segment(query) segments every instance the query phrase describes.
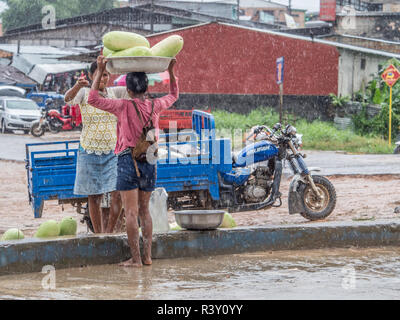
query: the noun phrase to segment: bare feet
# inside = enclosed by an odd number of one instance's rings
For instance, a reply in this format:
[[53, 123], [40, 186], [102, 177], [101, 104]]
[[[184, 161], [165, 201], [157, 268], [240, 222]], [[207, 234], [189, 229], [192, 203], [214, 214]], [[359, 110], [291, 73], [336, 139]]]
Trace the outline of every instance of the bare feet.
[[131, 267], [136, 268], [134, 267], [138, 268], [143, 266], [142, 263], [143, 262], [134, 262], [133, 259], [129, 259], [129, 260], [119, 264], [119, 266], [124, 267]]
[[143, 261], [143, 265], [149, 266], [152, 265], [152, 259], [150, 258], [144, 258]]

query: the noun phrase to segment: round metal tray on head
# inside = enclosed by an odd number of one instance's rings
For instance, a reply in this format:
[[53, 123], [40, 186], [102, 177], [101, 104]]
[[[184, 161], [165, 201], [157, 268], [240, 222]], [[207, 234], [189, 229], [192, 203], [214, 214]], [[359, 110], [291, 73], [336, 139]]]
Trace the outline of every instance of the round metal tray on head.
[[226, 211], [220, 210], [188, 210], [184, 211], [175, 211], [175, 218], [178, 225], [182, 228], [190, 230], [211, 230], [216, 229], [222, 224], [225, 212]]
[[146, 56], [144, 57], [112, 57], [108, 58], [107, 69], [111, 74], [124, 74], [132, 72], [159, 73], [163, 72], [167, 70], [170, 63], [173, 58], [163, 57]]

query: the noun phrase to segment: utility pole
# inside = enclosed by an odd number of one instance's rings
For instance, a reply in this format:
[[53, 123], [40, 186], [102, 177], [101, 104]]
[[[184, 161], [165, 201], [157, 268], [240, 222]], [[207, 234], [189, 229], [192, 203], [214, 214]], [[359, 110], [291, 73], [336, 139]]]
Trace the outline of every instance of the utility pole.
[[151, 34], [155, 33], [154, 32], [154, 0], [151, 0]]
[[291, 11], [292, 5], [292, 0], [289, 0], [288, 10], [288, 14], [290, 15], [293, 13], [291, 12], [292, 10]]
[[237, 21], [239, 21], [240, 11], [240, 0], [237, 0]]

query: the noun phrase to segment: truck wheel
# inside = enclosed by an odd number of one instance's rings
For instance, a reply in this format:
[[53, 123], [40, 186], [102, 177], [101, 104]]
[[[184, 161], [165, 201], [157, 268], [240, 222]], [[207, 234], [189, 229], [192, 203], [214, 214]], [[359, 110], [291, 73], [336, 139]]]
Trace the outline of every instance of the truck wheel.
[[400, 145], [396, 146], [396, 148], [394, 150], [394, 154], [400, 154]]
[[305, 218], [312, 221], [324, 219], [330, 215], [334, 209], [336, 204], [336, 192], [334, 187], [330, 181], [326, 178], [321, 176], [316, 175], [312, 177], [317, 188], [322, 196], [321, 200], [316, 196], [312, 188], [309, 184], [302, 184], [299, 191], [301, 200], [303, 205], [303, 212], [300, 214]]
[[31, 133], [34, 137], [39, 137], [45, 134], [45, 130], [44, 126], [40, 127], [40, 123], [39, 122], [35, 122], [32, 126], [30, 131]]

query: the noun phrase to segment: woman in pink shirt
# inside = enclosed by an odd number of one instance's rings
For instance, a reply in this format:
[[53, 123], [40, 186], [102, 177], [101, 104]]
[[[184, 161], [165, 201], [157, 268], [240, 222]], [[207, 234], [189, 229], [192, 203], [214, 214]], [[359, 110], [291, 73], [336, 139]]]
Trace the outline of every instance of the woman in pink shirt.
[[[95, 107], [113, 114], [118, 117], [117, 130], [117, 142], [115, 152], [118, 156], [118, 166], [117, 189], [121, 194], [122, 201], [125, 209], [128, 240], [131, 249], [132, 259], [120, 265], [138, 267], [144, 265], [151, 265], [152, 227], [152, 221], [149, 210], [149, 201], [152, 192], [155, 188], [156, 176], [156, 164], [145, 161], [136, 161], [141, 176], [137, 175], [131, 153], [131, 148], [135, 147], [143, 131], [143, 125], [151, 120], [157, 129], [159, 115], [162, 111], [172, 106], [179, 96], [179, 92], [173, 69], [177, 60], [172, 60], [168, 68], [170, 79], [170, 91], [168, 95], [152, 100], [146, 99], [145, 95], [148, 88], [148, 80], [146, 74], [142, 72], [128, 73], [126, 80], [128, 93], [131, 99], [111, 99], [103, 98], [99, 93], [100, 76], [95, 76], [88, 100], [88, 103]], [[140, 221], [143, 237], [143, 261], [140, 257], [138, 216]], [[98, 69], [105, 70], [107, 61], [103, 56], [98, 56]], [[141, 120], [135, 108], [135, 103], [142, 119]]]

